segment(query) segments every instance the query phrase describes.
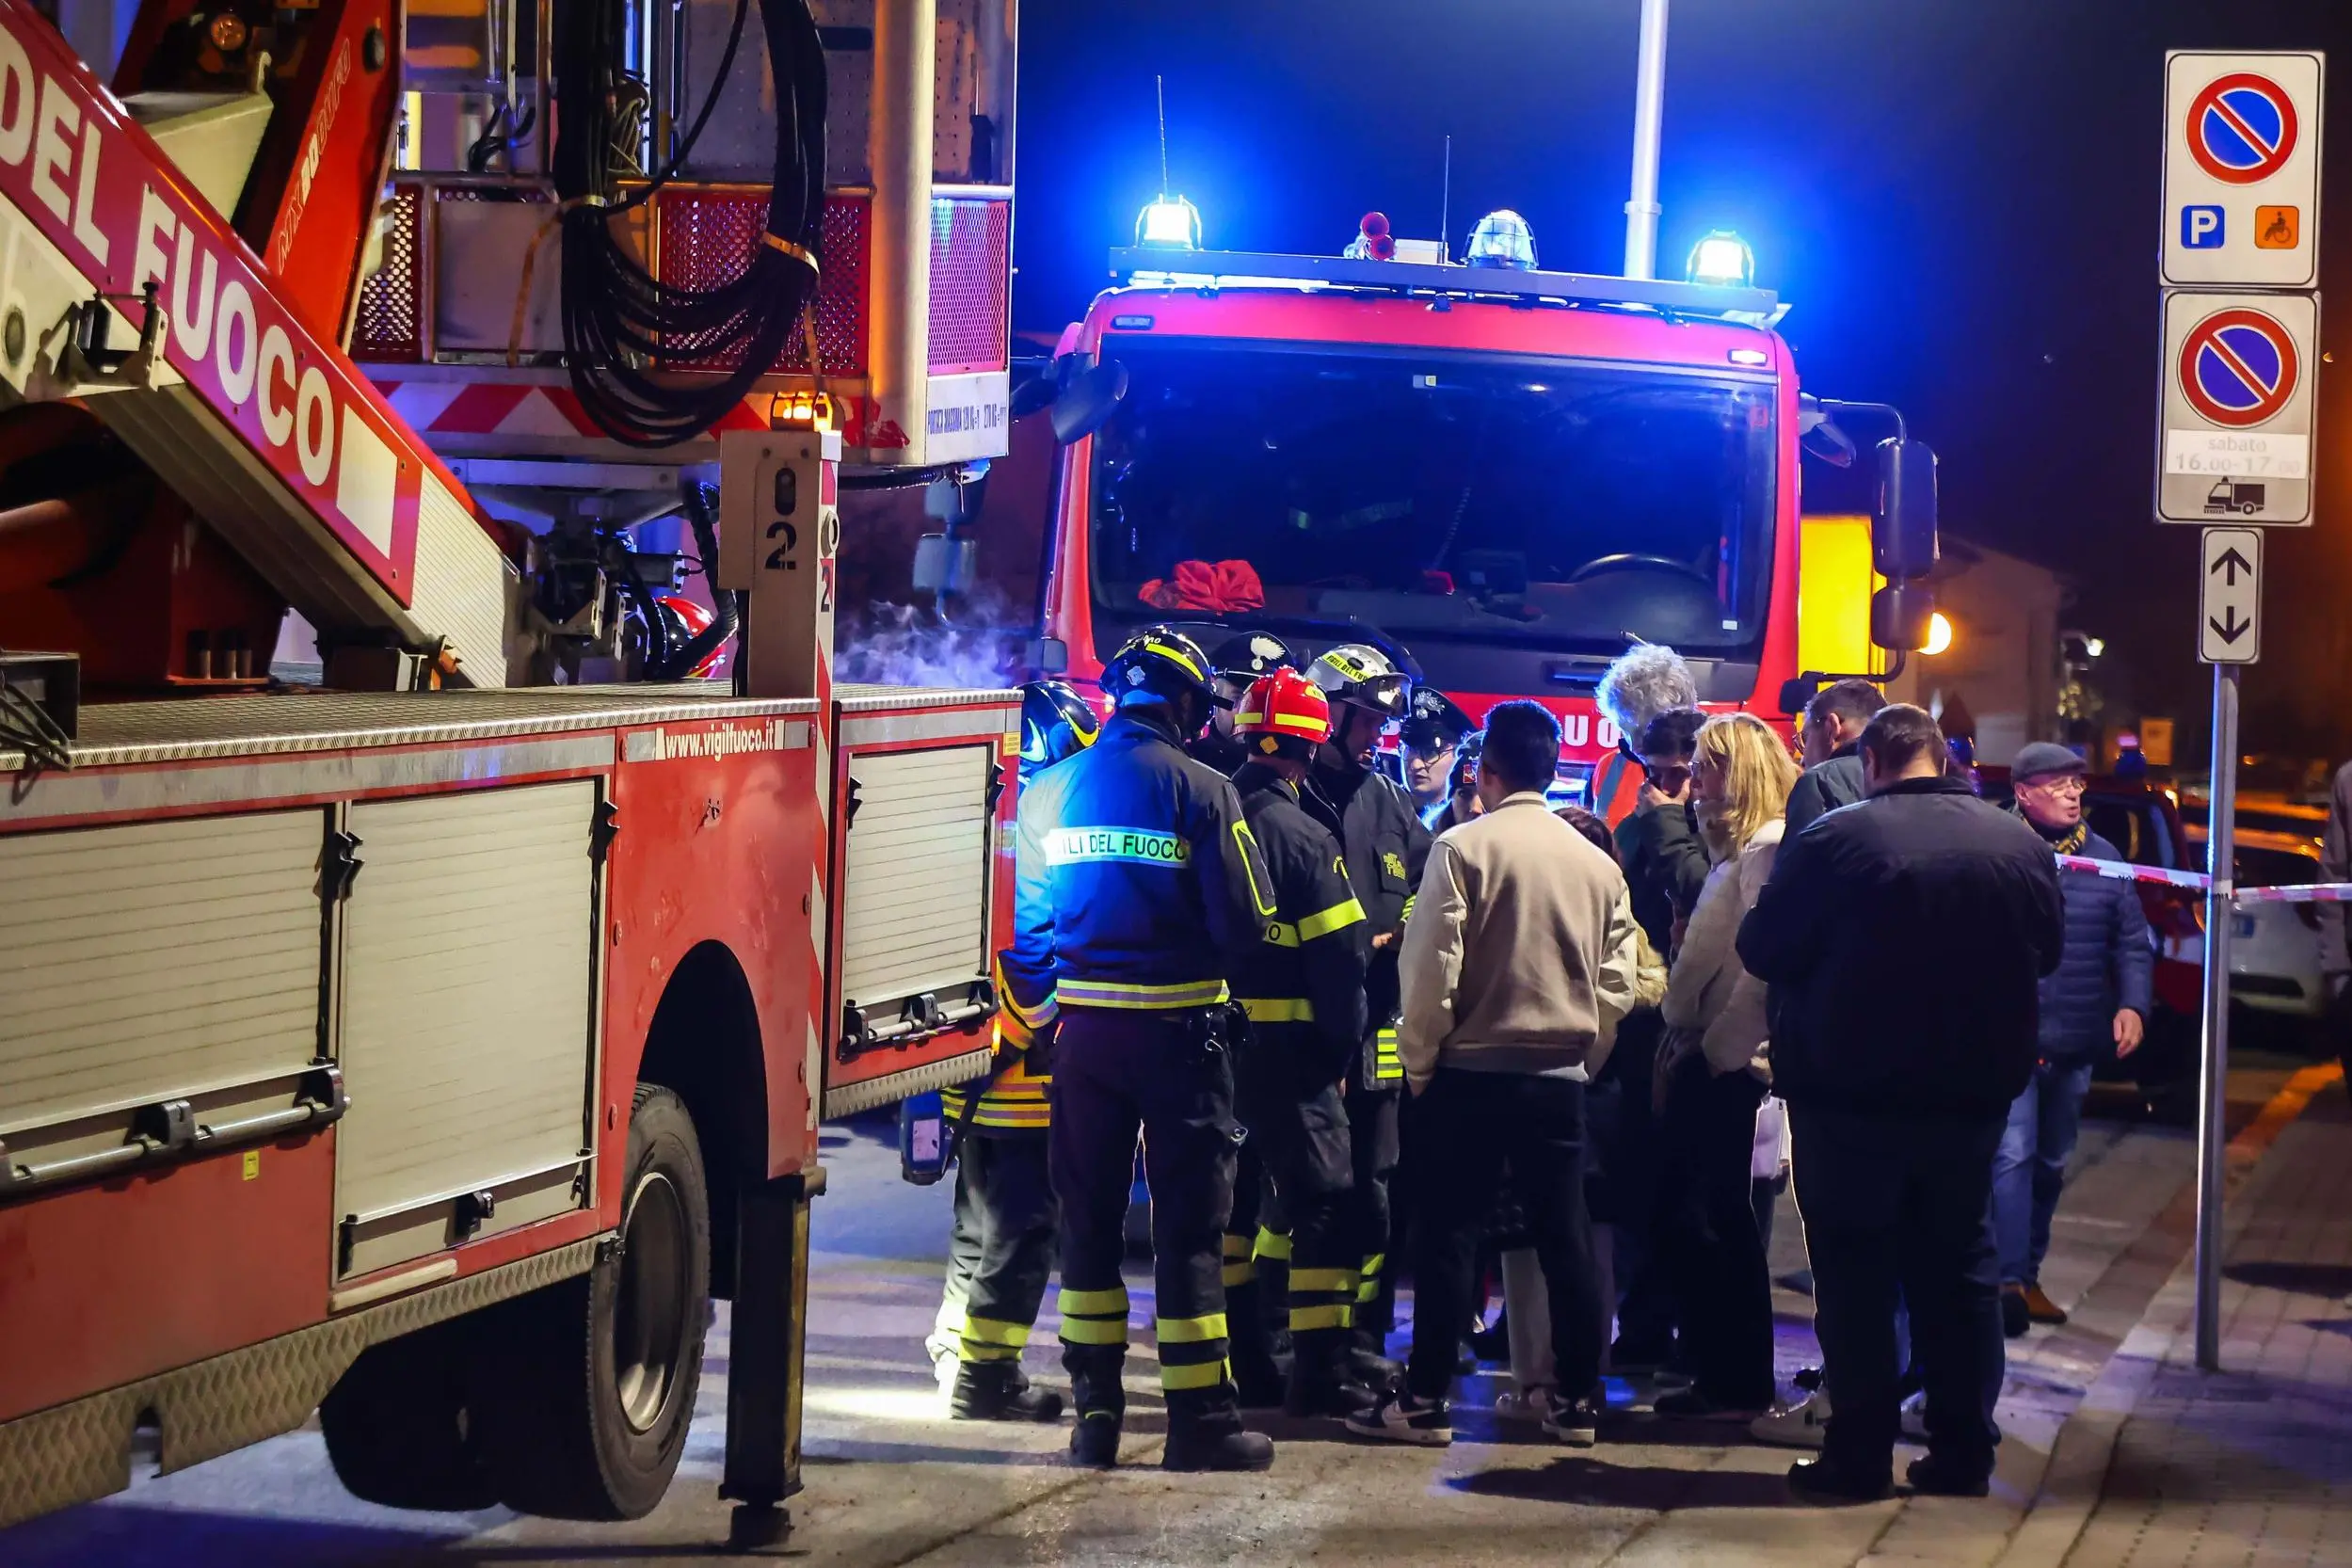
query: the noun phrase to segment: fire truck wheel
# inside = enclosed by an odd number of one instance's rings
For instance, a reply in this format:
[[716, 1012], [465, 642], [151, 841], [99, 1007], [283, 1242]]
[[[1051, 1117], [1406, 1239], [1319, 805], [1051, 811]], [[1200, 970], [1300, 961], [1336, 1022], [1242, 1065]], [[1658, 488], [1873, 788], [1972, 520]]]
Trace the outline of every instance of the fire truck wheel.
[[319, 1414], [328, 1452], [339, 1479], [356, 1497], [384, 1506], [450, 1512], [484, 1509], [498, 1502], [498, 1488], [470, 1437], [466, 1396], [469, 1322], [445, 1322], [371, 1347], [360, 1355], [322, 1402]]
[[682, 1455], [695, 1405], [709, 1310], [710, 1233], [705, 1178], [696, 1129], [683, 1103], [668, 1089], [640, 1084], [635, 1093], [623, 1176], [624, 1204], [619, 1248], [587, 1273], [508, 1304], [495, 1331], [485, 1336], [475, 1381], [482, 1448], [505, 1505], [524, 1512], [571, 1519], [614, 1520], [640, 1518], [658, 1504]]

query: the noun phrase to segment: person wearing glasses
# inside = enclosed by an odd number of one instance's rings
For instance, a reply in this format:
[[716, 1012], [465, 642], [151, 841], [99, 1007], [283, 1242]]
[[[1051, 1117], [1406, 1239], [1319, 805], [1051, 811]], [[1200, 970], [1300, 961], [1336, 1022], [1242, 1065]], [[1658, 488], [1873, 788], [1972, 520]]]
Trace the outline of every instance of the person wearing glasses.
[[1643, 777], [1634, 811], [1616, 826], [1616, 841], [1640, 922], [1657, 952], [1670, 952], [1675, 922], [1692, 908], [1712, 867], [1693, 812], [1691, 789], [1695, 738], [1706, 716], [1694, 707], [1669, 710], [1650, 719], [1634, 745]]
[[1880, 688], [1868, 680], [1847, 678], [1819, 690], [1806, 706], [1800, 731], [1804, 773], [1790, 795], [1785, 817], [1785, 833], [1792, 839], [1825, 812], [1859, 801], [1864, 793], [1859, 739], [1865, 726], [1886, 702]]
[[1427, 825], [1454, 800], [1462, 744], [1478, 727], [1445, 693], [1423, 683], [1413, 688], [1407, 712], [1399, 731], [1404, 786], [1416, 812]]
[[[1631, 1378], [1654, 1374], [1672, 1361], [1675, 1346], [1674, 1294], [1656, 1251], [1656, 1197], [1660, 1181], [1658, 1125], [1650, 1089], [1664, 1028], [1655, 1008], [1639, 1010], [1624, 1021], [1607, 1071], [1623, 1087], [1599, 1128], [1602, 1165], [1609, 1172], [1611, 1271], [1618, 1294], [1617, 1336], [1608, 1355], [1611, 1372]], [[1692, 782], [1695, 738], [1706, 716], [1693, 706], [1656, 713], [1633, 742], [1643, 777], [1635, 808], [1615, 828], [1615, 841], [1637, 920], [1656, 952], [1669, 953], [1683, 919], [1695, 904], [1712, 868], [1693, 812]]]
[[[2031, 1080], [2011, 1106], [1993, 1168], [1993, 1214], [2001, 1273], [2003, 1329], [2009, 1338], [2021, 1337], [2032, 1324], [2062, 1325], [2069, 1318], [2042, 1290], [2038, 1272], [2050, 1242], [2052, 1222], [2078, 1130], [2095, 1058], [2111, 1044], [2120, 1060], [2138, 1049], [2152, 1003], [2152, 949], [2136, 884], [2072, 871], [2060, 877], [2066, 918], [2060, 967], [2039, 983], [2039, 1061]], [[2018, 752], [2011, 772], [2018, 813], [2058, 854], [2112, 861], [2125, 858], [2113, 844], [2089, 829], [2083, 808], [2088, 767], [2081, 757], [2063, 745], [2034, 742]]]

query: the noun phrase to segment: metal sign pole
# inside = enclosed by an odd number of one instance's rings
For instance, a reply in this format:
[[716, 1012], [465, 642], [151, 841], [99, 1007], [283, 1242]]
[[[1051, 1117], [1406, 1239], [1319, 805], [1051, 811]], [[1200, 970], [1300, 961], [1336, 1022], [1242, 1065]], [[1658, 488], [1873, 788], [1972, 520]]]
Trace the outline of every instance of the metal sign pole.
[[2206, 895], [2196, 1237], [2195, 1352], [2198, 1367], [2208, 1372], [2220, 1370], [2220, 1289], [2230, 980], [2229, 968], [2234, 913], [2234, 801], [2238, 755], [2238, 728], [2241, 665], [2216, 664], [2214, 673], [2208, 875], [2212, 881]]
[[1658, 222], [1662, 212], [1658, 193], [1669, 0], [1642, 0], [1638, 68], [1631, 199], [1626, 204], [1627, 225], [1624, 274], [1628, 279], [1654, 280]]

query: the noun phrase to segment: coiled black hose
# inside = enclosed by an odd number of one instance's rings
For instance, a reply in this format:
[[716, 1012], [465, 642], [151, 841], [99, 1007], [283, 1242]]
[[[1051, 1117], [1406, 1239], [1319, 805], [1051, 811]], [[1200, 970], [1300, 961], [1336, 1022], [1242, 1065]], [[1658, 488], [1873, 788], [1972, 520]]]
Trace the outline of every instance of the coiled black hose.
[[[758, 0], [777, 92], [775, 171], [761, 241], [738, 278], [709, 289], [682, 289], [661, 283], [614, 235], [611, 217], [646, 202], [676, 175], [712, 116], [735, 62], [753, 0], [741, 0], [706, 103], [670, 159], [648, 184], [618, 200], [612, 193], [611, 152], [615, 119], [627, 101], [622, 72], [625, 9], [618, 0], [569, 0], [555, 10], [557, 129], [553, 173], [562, 206], [562, 319], [570, 383], [592, 420], [612, 438], [639, 448], [664, 446], [698, 436], [734, 407], [776, 364], [817, 289], [825, 158], [826, 80], [822, 41], [806, 0]], [[663, 372], [658, 365], [685, 359], [724, 366], [716, 374]]]

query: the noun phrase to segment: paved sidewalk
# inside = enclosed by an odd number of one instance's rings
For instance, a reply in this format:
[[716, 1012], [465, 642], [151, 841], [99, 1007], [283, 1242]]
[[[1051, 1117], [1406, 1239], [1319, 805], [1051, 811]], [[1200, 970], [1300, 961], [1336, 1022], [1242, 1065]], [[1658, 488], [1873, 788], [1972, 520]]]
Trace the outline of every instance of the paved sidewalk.
[[2153, 1568], [2220, 1563], [2352, 1564], [2352, 1108], [2331, 1068], [2298, 1076], [2283, 1099], [2310, 1101], [2290, 1123], [2284, 1103], [2271, 1116], [2275, 1140], [2254, 1164], [2240, 1141], [2225, 1256], [2221, 1373], [2204, 1374], [2194, 1366], [2194, 1265], [2183, 1261], [2107, 1368], [2061, 1438], [2047, 1487], [2003, 1560], [2012, 1568]]

